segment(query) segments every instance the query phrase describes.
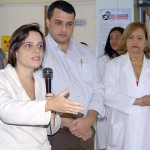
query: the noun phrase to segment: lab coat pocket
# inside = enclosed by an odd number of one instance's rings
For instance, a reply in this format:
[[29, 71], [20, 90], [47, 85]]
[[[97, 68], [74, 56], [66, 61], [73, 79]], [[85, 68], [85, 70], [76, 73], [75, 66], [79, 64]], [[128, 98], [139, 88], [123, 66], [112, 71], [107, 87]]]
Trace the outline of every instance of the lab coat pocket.
[[124, 122], [118, 122], [120, 123], [112, 124], [108, 124], [107, 139], [108, 145], [111, 147], [122, 147], [124, 139]]
[[87, 83], [92, 83], [93, 79], [93, 72], [92, 65], [86, 63], [82, 63], [81, 67], [80, 65], [81, 72], [81, 76], [83, 80]]

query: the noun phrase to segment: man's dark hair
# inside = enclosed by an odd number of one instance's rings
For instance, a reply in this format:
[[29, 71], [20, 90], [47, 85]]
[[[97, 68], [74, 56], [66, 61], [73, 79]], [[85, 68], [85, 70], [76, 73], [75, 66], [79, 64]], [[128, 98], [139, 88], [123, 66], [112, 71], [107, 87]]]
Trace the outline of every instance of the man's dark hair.
[[47, 13], [48, 19], [51, 19], [53, 15], [54, 9], [56, 8], [61, 10], [69, 14], [74, 14], [74, 18], [76, 15], [76, 13], [74, 7], [69, 3], [65, 1], [59, 0], [54, 2], [49, 6], [48, 11], [48, 15]]

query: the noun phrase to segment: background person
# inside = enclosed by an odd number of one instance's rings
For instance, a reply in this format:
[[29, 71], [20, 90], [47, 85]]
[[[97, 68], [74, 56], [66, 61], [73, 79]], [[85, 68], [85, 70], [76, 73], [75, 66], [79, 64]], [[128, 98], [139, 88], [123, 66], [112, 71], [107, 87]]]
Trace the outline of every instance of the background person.
[[84, 109], [83, 116], [79, 114], [79, 115], [74, 116], [71, 114], [62, 114], [61, 118], [62, 122], [62, 126], [59, 130], [53, 137], [53, 148], [59, 150], [66, 150], [68, 149], [77, 150], [81, 149], [86, 150], [94, 150], [94, 136], [95, 134], [93, 126], [94, 123], [98, 114], [103, 117], [105, 113], [103, 102], [99, 88], [100, 88], [100, 83], [98, 78], [97, 65], [97, 60], [95, 55], [93, 51], [89, 47], [82, 44], [74, 41], [72, 37], [73, 30], [76, 13], [72, 5], [65, 1], [55, 1], [49, 6], [48, 11], [48, 17], [46, 20], [49, 33], [46, 38], [46, 51], [43, 62], [43, 67], [49, 67], [53, 69], [54, 75], [52, 82], [52, 91], [55, 95], [64, 89], [64, 88], [69, 87], [70, 89], [69, 98], [77, 100], [79, 102], [83, 103]]
[[[106, 73], [104, 78], [105, 94], [105, 99], [107, 123], [107, 145], [106, 150], [112, 150], [116, 149], [119, 150], [149, 150], [149, 143], [150, 139], [149, 134], [149, 128], [148, 130], [149, 122], [147, 121], [150, 117], [150, 85], [150, 50], [149, 35], [148, 30], [145, 24], [138, 22], [131, 22], [126, 28], [123, 34], [122, 41], [121, 41], [119, 50], [120, 50], [126, 54], [119, 57], [115, 58], [109, 62], [106, 68]], [[147, 139], [147, 143], [145, 139]]]
[[[100, 74], [99, 77], [102, 82], [103, 80], [106, 67], [106, 64], [112, 59], [121, 55], [121, 53], [119, 51], [119, 46], [123, 33], [124, 29], [121, 27], [115, 27], [110, 30], [110, 31], [107, 38], [105, 47], [104, 51], [105, 51], [104, 55], [100, 56], [98, 59], [98, 70]], [[96, 133], [97, 137], [96, 135], [97, 150], [104, 149], [106, 149], [106, 119], [105, 117], [103, 118], [97, 118], [97, 123]]]
[[0, 69], [4, 69], [6, 66], [8, 62], [6, 55], [5, 51], [4, 53], [3, 51], [0, 47]]
[[122, 27], [115, 27], [111, 29], [109, 33], [107, 38], [105, 47], [104, 51], [104, 55], [98, 57], [98, 62], [99, 66], [98, 68], [100, 75], [101, 80], [103, 79], [106, 66], [107, 63], [112, 59], [121, 55], [121, 51], [119, 51], [119, 46], [124, 30]]
[[51, 119], [52, 125], [51, 123], [52, 132], [56, 132], [60, 125], [60, 120], [59, 116], [51, 113], [51, 110], [60, 112], [73, 113], [82, 112], [81, 104], [76, 102], [70, 101], [64, 97], [69, 92], [67, 90], [53, 97], [51, 93], [46, 94], [45, 85], [44, 79], [38, 76], [34, 73], [35, 69], [40, 68], [45, 49], [45, 38], [41, 32], [37, 24], [28, 24], [20, 27], [13, 33], [10, 44], [8, 55], [8, 61], [9, 63], [6, 68], [0, 71], [0, 129], [1, 136], [0, 137], [0, 150], [7, 150], [11, 149], [14, 150], [18, 149], [19, 150], [23, 149], [28, 150], [50, 150], [51, 147], [47, 138], [47, 129], [45, 125], [48, 125]]

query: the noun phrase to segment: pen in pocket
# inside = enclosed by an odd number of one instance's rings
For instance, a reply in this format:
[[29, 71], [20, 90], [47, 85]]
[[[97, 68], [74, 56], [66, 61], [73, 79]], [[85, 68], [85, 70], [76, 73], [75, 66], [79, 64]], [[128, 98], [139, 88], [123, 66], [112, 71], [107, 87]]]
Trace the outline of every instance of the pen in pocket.
[[83, 63], [83, 62], [82, 58], [80, 62], [81, 64], [81, 68]]

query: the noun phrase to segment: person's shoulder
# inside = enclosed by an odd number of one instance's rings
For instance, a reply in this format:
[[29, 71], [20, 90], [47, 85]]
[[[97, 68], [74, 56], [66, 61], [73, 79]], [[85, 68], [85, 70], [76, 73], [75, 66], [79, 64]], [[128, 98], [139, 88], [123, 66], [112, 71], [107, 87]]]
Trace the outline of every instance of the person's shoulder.
[[5, 70], [6, 69], [1, 69], [0, 71], [0, 75], [6, 77]]
[[110, 59], [108, 55], [106, 54], [102, 54], [104, 55], [100, 55], [98, 58], [98, 62], [102, 61], [106, 62], [110, 61]]
[[93, 60], [97, 60], [96, 56], [93, 49], [89, 46], [82, 44], [81, 43], [76, 41], [72, 41], [72, 47], [75, 52], [76, 50], [76, 54], [77, 54], [85, 58], [88, 58], [88, 60], [93, 61]]
[[3, 80], [6, 79], [7, 79], [6, 72], [8, 71], [5, 71], [9, 69], [9, 65], [7, 65], [4, 69], [0, 69], [0, 79], [4, 78], [3, 79]]
[[6, 55], [4, 51], [0, 48], [0, 54], [2, 55]]
[[122, 54], [124, 55], [121, 55], [110, 60], [108, 64], [110, 65], [114, 65], [117, 66], [117, 64], [122, 66], [124, 64], [127, 62], [127, 56], [128, 58], [127, 54]]
[[45, 40], [47, 40], [51, 37], [50, 36], [48, 33], [45, 37]]
[[78, 49], [84, 51], [82, 50], [89, 51], [93, 51], [91, 47], [89, 46], [76, 41], [72, 41], [73, 45], [76, 47], [78, 47]]

